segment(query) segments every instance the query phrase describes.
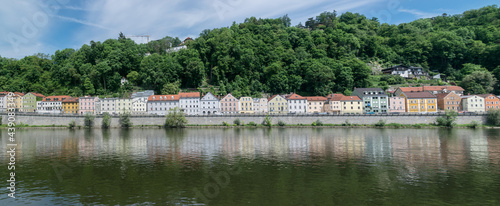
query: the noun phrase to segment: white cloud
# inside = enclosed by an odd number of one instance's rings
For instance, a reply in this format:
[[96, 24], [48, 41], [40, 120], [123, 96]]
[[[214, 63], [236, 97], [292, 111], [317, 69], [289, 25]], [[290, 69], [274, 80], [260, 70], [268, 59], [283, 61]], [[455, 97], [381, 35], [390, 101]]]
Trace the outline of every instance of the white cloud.
[[437, 13], [433, 13], [420, 11], [413, 9], [406, 9], [400, 8], [402, 9], [398, 9], [399, 12], [408, 13], [415, 15], [418, 18], [428, 18], [438, 16], [441, 14]]

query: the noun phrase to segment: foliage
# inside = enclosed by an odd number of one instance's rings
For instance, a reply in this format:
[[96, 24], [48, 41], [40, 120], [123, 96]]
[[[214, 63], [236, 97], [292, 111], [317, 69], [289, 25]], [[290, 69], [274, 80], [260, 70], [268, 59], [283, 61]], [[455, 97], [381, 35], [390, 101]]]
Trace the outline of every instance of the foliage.
[[102, 128], [106, 129], [110, 127], [111, 123], [111, 117], [109, 113], [105, 112], [103, 115], [102, 120]]
[[436, 119], [437, 125], [441, 126], [445, 126], [450, 128], [454, 126], [455, 126], [456, 123], [455, 122], [458, 115], [458, 114], [456, 111], [452, 110], [446, 110], [444, 115], [442, 116], [440, 116]]
[[236, 126], [240, 126], [241, 124], [241, 122], [239, 118], [235, 119], [233, 122]]
[[94, 123], [95, 116], [90, 113], [86, 113], [84, 119], [84, 126], [85, 128], [89, 128], [93, 127]]
[[342, 123], [342, 126], [352, 126], [354, 125], [347, 120], [344, 120], [346, 121]]
[[387, 124], [386, 123], [384, 120], [380, 119], [376, 124], [375, 122], [375, 126], [380, 127], [382, 127]]
[[266, 115], [266, 116], [261, 124], [264, 126], [272, 127], [272, 117], [271, 117], [268, 115]]
[[188, 122], [183, 112], [183, 111], [176, 107], [169, 110], [168, 114], [166, 114], [165, 127], [177, 128], [181, 128], [185, 127]]
[[131, 116], [129, 112], [125, 112], [121, 114], [120, 113], [119, 119], [119, 123], [122, 128], [129, 128], [133, 126], [133, 125], [131, 121], [130, 116]]
[[312, 123], [312, 126], [323, 126], [324, 125], [322, 121], [319, 119], [316, 120], [316, 121]]
[[495, 109], [493, 110], [489, 110], [487, 113], [487, 124], [496, 126], [500, 126], [500, 111], [499, 109]]
[[223, 121], [222, 124], [224, 126], [231, 126], [231, 124], [230, 124], [225, 121]]
[[286, 126], [286, 123], [284, 121], [280, 120], [278, 122], [279, 127], [280, 126]]
[[480, 126], [480, 123], [477, 121], [471, 121], [471, 123], [467, 126], [470, 128], [476, 128]]
[[73, 120], [68, 124], [68, 128], [73, 129], [75, 128], [76, 124], [77, 123]]
[[258, 125], [254, 122], [252, 121], [248, 123], [248, 126], [256, 126]]
[[461, 85], [465, 90], [467, 93], [476, 94], [484, 94], [489, 93], [493, 90], [497, 80], [493, 75], [493, 74], [487, 71], [475, 71], [470, 74], [465, 76], [462, 81]]
[[166, 83], [163, 87], [161, 91], [161, 94], [177, 94], [180, 90], [179, 85], [180, 87], [180, 82], [178, 81], [176, 82], [170, 83]]

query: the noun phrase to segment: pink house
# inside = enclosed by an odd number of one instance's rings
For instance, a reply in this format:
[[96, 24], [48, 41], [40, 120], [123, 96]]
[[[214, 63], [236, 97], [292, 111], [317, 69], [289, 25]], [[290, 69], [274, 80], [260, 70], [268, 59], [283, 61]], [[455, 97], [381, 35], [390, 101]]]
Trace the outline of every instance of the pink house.
[[239, 100], [233, 96], [231, 95], [233, 94], [229, 93], [220, 100], [220, 105], [221, 113], [239, 113]]
[[86, 96], [84, 97], [79, 97], [79, 112], [80, 114], [84, 114], [88, 113], [95, 114], [95, 102], [100, 98], [98, 97], [94, 97]]
[[389, 112], [405, 112], [405, 98], [403, 97], [396, 96], [392, 97], [389, 97]]

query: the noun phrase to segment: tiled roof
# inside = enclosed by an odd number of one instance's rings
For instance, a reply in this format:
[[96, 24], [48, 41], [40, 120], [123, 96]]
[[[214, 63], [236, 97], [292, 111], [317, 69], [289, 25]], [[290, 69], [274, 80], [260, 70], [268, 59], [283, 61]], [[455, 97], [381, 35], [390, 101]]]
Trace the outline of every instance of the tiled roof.
[[416, 98], [436, 98], [436, 96], [429, 92], [425, 91], [426, 92], [405, 92], [406, 97], [411, 99]]
[[167, 95], [152, 95], [148, 97], [148, 101], [179, 101], [180, 97], [180, 95], [174, 95], [171, 94]]
[[421, 87], [399, 87], [399, 88], [401, 91], [406, 93], [407, 92], [419, 92], [423, 91], [423, 88]]
[[357, 96], [345, 96], [341, 98], [340, 101], [361, 101], [361, 99]]
[[326, 97], [320, 96], [306, 96], [308, 97], [304, 97], [309, 101], [326, 101], [327, 99]]
[[180, 98], [198, 98], [200, 97], [200, 93], [198, 92], [186, 92], [184, 93], [179, 93]]
[[46, 96], [44, 95], [39, 93], [31, 92], [29, 92], [37, 97], [45, 98], [44, 97]]
[[[60, 95], [58, 96], [49, 96], [45, 97], [42, 101], [46, 102], [49, 101], [62, 101], [67, 98], [71, 98], [70, 96], [66, 95]], [[58, 100], [55, 100], [56, 99]]]
[[423, 91], [441, 91], [447, 89], [445, 90], [452, 91], [464, 91], [464, 89], [462, 87], [458, 86], [423, 86]]
[[276, 94], [274, 95], [269, 98], [268, 97], [268, 101], [270, 101], [276, 97], [279, 96], [283, 97], [280, 95]]
[[331, 94], [327, 96], [327, 99], [331, 101], [339, 101], [344, 97], [346, 96], [342, 94]]
[[496, 97], [498, 97], [492, 94], [479, 94], [476, 96], [479, 96], [485, 98], [491, 96]]
[[285, 97], [286, 99], [295, 100], [305, 100], [306, 98], [294, 93], [293, 93], [289, 95], [286, 95]]
[[67, 98], [62, 101], [64, 103], [77, 103], [78, 102], [78, 98], [77, 98], [69, 97], [71, 98]]

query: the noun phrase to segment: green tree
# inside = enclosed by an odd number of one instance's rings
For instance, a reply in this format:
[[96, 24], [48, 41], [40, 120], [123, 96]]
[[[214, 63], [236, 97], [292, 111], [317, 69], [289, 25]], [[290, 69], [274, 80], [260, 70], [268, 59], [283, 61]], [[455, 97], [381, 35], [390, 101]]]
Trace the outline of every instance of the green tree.
[[132, 124], [130, 117], [131, 116], [129, 112], [125, 112], [121, 114], [120, 113], [119, 119], [119, 123], [122, 128], [129, 128], [133, 126], [133, 122]]
[[179, 88], [180, 84], [177, 80], [177, 82], [170, 83], [166, 83], [163, 87], [161, 91], [161, 94], [175, 94], [179, 93], [180, 89]]
[[490, 72], [486, 71], [475, 71], [470, 74], [465, 76], [462, 81], [461, 85], [465, 90], [467, 93], [476, 94], [484, 94], [492, 92], [496, 83], [497, 83], [497, 80]]
[[458, 114], [456, 111], [452, 110], [446, 110], [444, 115], [443, 116], [439, 116], [436, 120], [437, 124], [441, 126], [445, 126], [450, 128], [455, 126], [456, 123], [455, 122], [458, 115]]
[[94, 124], [94, 122], [95, 116], [90, 113], [86, 113], [85, 115], [84, 122], [84, 127], [87, 128], [92, 128]]
[[95, 93], [94, 85], [92, 83], [88, 77], [85, 79], [84, 86], [85, 90], [85, 94], [92, 95], [96, 94]]
[[176, 128], [182, 128], [186, 126], [187, 122], [187, 120], [183, 112], [183, 111], [176, 107], [171, 109], [170, 109], [167, 115], [166, 114], [165, 127]]
[[102, 128], [106, 129], [109, 128], [110, 128], [111, 122], [111, 117], [109, 113], [105, 112], [103, 115], [102, 120]]

